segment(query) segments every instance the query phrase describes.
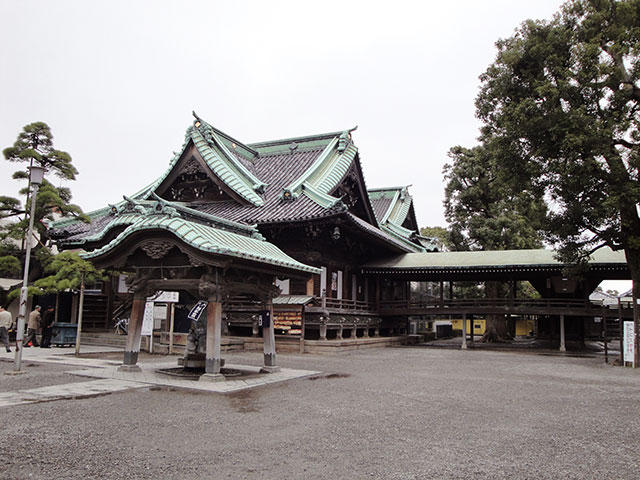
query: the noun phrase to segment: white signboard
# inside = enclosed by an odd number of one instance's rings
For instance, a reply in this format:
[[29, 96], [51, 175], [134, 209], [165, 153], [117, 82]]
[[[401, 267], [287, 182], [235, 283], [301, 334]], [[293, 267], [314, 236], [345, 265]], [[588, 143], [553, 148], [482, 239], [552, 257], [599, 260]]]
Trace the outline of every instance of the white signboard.
[[179, 303], [179, 292], [167, 291], [161, 291], [156, 293], [157, 295], [147, 298], [148, 301], [153, 301], [157, 303]]
[[634, 353], [635, 339], [634, 322], [629, 321], [625, 321], [623, 331], [623, 362], [634, 362], [635, 358]]
[[150, 336], [152, 335], [154, 323], [153, 324], [154, 302], [146, 302], [143, 318], [142, 328], [141, 335], [145, 336]]
[[127, 275], [119, 275], [118, 279], [118, 283], [117, 292], [120, 293], [128, 293], [129, 290], [126, 284]]

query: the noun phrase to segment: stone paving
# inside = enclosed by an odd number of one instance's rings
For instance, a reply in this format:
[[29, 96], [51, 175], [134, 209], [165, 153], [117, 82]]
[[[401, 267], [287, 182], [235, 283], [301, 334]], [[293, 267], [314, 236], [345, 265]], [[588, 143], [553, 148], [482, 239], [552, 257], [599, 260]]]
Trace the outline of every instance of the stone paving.
[[129, 381], [112, 379], [102, 379], [93, 381], [64, 384], [25, 390], [19, 390], [15, 392], [0, 392], [0, 407], [13, 406], [23, 404], [36, 403], [66, 399], [84, 398], [107, 394], [131, 389], [144, 387], [144, 384]]
[[[29, 362], [79, 366], [84, 368], [67, 372], [73, 375], [100, 379], [99, 380], [71, 383], [32, 389], [23, 389], [12, 392], [0, 392], [0, 407], [65, 399], [91, 397], [121, 391], [152, 386], [170, 389], [186, 389], [216, 393], [228, 393], [269, 384], [318, 375], [320, 371], [285, 368], [273, 373], [260, 373], [260, 367], [244, 365], [226, 365], [226, 367], [243, 372], [241, 378], [234, 378], [218, 382], [201, 382], [157, 373], [158, 369], [177, 367], [177, 357], [158, 357], [149, 362], [138, 362], [141, 371], [128, 372], [119, 370], [120, 361], [98, 358], [75, 357], [73, 348], [60, 348], [49, 350], [30, 348], [23, 351], [23, 365]], [[88, 346], [82, 349], [82, 353], [98, 354], [102, 353], [111, 354], [122, 350], [106, 347]], [[13, 362], [15, 353], [0, 353], [0, 361]]]

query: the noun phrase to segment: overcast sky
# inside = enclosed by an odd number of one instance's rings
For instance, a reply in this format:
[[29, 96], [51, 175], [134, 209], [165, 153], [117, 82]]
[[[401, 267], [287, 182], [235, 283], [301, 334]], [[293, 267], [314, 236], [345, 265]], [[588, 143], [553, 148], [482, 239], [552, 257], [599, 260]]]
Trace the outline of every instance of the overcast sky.
[[[442, 168], [452, 145], [474, 146], [480, 125], [474, 115], [474, 100], [479, 88], [478, 77], [495, 58], [495, 40], [509, 36], [527, 18], [550, 18], [562, 3], [557, 0], [505, 0], [421, 2], [327, 1], [318, 2], [242, 1], [5, 1], [0, 2], [0, 57], [3, 73], [0, 77], [0, 148], [10, 146], [24, 125], [42, 120], [52, 128], [56, 148], [69, 152], [81, 175], [70, 184], [75, 200], [86, 212], [100, 208], [142, 188], [164, 172], [173, 153], [181, 147], [193, 110], [212, 125], [246, 143], [341, 130], [359, 125], [353, 137], [359, 149], [368, 188], [411, 184], [420, 226], [444, 225]], [[15, 195], [19, 185], [9, 177], [16, 165], [0, 161], [1, 194]]]

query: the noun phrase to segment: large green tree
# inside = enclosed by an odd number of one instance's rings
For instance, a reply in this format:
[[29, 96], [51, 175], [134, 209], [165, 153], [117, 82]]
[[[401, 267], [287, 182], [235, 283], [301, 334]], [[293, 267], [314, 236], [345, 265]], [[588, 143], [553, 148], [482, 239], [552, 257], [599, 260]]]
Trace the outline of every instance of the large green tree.
[[[444, 166], [445, 190], [445, 217], [449, 225], [448, 237], [451, 248], [456, 251], [475, 250], [494, 250], [542, 248], [541, 224], [545, 217], [546, 207], [540, 190], [533, 188], [530, 182], [523, 182], [514, 189], [511, 180], [500, 167], [499, 158], [501, 152], [493, 139], [483, 138], [481, 144], [473, 148], [453, 147], [448, 154], [452, 161]], [[488, 298], [497, 298], [509, 295], [509, 288], [498, 282], [485, 282], [481, 289], [474, 283], [457, 285], [456, 295], [477, 296], [483, 292]], [[505, 340], [509, 337], [505, 316], [490, 315], [486, 317], [487, 323], [485, 338], [490, 341]]]
[[472, 149], [456, 146], [450, 150], [449, 155], [452, 161], [444, 166], [445, 192], [445, 217], [449, 225], [449, 240], [455, 250], [496, 250], [538, 248], [542, 248], [542, 237], [539, 231], [546, 209], [543, 199], [539, 193], [521, 184], [518, 189], [513, 188], [510, 179], [499, 166], [497, 153], [490, 143], [486, 141]]
[[495, 61], [481, 77], [482, 87], [476, 102], [478, 116], [484, 123], [483, 136], [494, 139], [500, 149], [499, 166], [514, 183], [529, 183], [544, 192], [550, 208], [546, 228], [549, 239], [560, 247], [560, 256], [565, 260], [580, 262], [596, 249], [606, 245], [614, 249], [624, 249], [631, 272], [636, 293], [640, 293], [640, 218], [638, 212], [640, 197], [640, 56], [640, 0], [577, 0], [567, 2], [550, 21], [528, 21], [522, 24], [512, 37], [497, 42], [498, 53]]

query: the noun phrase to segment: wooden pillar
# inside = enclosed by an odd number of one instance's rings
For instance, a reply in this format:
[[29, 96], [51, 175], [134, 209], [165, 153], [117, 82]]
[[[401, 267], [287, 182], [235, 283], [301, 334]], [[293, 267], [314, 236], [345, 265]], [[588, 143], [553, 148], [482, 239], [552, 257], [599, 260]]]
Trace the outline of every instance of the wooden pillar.
[[222, 321], [222, 306], [221, 302], [209, 299], [208, 303], [207, 312], [206, 341], [205, 368], [205, 374], [200, 377], [200, 381], [209, 381], [213, 382], [226, 380], [221, 373], [222, 362], [221, 353]]
[[441, 280], [439, 284], [440, 288], [439, 292], [440, 294], [440, 308], [444, 308], [444, 282]]
[[124, 371], [140, 371], [140, 367], [137, 366], [138, 356], [140, 349], [142, 323], [146, 302], [146, 290], [135, 292], [132, 307], [123, 362], [123, 365], [118, 369]]
[[262, 373], [272, 373], [277, 372], [281, 369], [276, 365], [276, 352], [274, 328], [273, 307], [270, 299], [268, 302], [268, 312], [269, 314], [268, 323], [265, 327], [265, 322], [263, 319], [263, 342], [264, 364], [261, 370]]
[[473, 347], [474, 345], [474, 335], [475, 329], [474, 327], [475, 323], [475, 319], [474, 315], [471, 315], [470, 322], [470, 346]]
[[566, 351], [565, 332], [565, 321], [564, 314], [560, 314], [560, 346], [559, 351], [564, 352]]
[[314, 279], [315, 278], [311, 277], [307, 280], [306, 285], [306, 295], [309, 296], [313, 296], [314, 294]]
[[467, 349], [467, 327], [466, 329], [467, 318], [466, 314], [463, 314], [462, 327], [462, 340], [461, 349]]

